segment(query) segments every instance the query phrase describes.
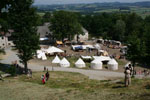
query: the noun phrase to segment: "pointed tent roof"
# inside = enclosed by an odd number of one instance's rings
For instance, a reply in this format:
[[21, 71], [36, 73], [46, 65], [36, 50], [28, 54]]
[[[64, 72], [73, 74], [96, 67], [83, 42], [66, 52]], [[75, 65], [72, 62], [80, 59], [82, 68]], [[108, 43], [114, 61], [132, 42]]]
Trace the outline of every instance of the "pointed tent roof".
[[60, 62], [60, 64], [70, 64], [70, 62], [64, 57]]
[[74, 63], [77, 64], [85, 64], [85, 62], [80, 58]]
[[45, 51], [48, 53], [60, 53], [64, 52], [64, 51], [60, 49], [53, 46], [51, 47], [50, 47]]
[[53, 60], [52, 63], [58, 64], [58, 62], [59, 64], [61, 60], [60, 59], [57, 55], [56, 56]]
[[115, 59], [111, 59], [108, 63], [108, 64], [113, 65], [118, 65], [117, 61]]

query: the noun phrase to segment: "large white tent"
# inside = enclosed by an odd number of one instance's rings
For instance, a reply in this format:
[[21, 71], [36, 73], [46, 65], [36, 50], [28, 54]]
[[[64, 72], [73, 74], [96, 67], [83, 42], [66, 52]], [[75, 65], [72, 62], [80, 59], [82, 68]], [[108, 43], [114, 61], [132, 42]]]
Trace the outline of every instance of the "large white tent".
[[84, 61], [80, 58], [75, 62], [75, 66], [79, 68], [83, 68], [87, 66], [86, 65]]
[[51, 53], [49, 54], [54, 53], [60, 53], [64, 52], [64, 51], [60, 49], [53, 46], [51, 47], [49, 47], [46, 51], [46, 53]]
[[60, 59], [57, 55], [56, 56], [53, 60], [52, 63], [55, 64], [59, 64], [61, 60]]
[[116, 60], [115, 59], [111, 59], [108, 63], [108, 69], [113, 70], [118, 70], [118, 64]]
[[60, 66], [63, 67], [70, 67], [70, 62], [65, 58], [63, 58], [60, 62]]
[[101, 61], [98, 59], [96, 59], [92, 61], [91, 64], [91, 68], [94, 69], [102, 69], [102, 65], [103, 65]]
[[99, 59], [101, 61], [110, 61], [112, 59], [108, 56], [93, 56], [94, 59]]

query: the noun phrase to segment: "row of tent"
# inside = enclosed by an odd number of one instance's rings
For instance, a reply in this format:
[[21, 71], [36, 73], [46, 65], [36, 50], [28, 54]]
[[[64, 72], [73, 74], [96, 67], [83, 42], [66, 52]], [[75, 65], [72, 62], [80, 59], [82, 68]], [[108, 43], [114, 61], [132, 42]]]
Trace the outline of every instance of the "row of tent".
[[[65, 58], [64, 57], [61, 61], [60, 59], [57, 55], [53, 60], [52, 63], [55, 64], [60, 64], [61, 67], [70, 67], [70, 62]], [[102, 69], [103, 64], [101, 60], [97, 58], [98, 59], [94, 59], [91, 63], [91, 68], [94, 69]], [[118, 64], [116, 60], [114, 59], [110, 59], [108, 63], [108, 69], [113, 70], [118, 70]], [[86, 65], [84, 61], [80, 58], [75, 62], [75, 66], [79, 68], [83, 68], [87, 66]]]

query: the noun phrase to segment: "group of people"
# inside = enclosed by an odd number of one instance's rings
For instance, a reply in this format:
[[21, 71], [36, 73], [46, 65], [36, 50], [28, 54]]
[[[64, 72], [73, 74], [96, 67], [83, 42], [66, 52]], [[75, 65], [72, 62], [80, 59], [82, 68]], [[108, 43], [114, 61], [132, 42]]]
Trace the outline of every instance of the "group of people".
[[130, 63], [129, 65], [125, 67], [125, 72], [124, 70], [125, 76], [125, 86], [128, 87], [131, 83], [131, 76], [133, 73], [133, 67]]
[[45, 70], [46, 72], [45, 74], [41, 76], [42, 83], [45, 84], [47, 80], [48, 81], [49, 80], [49, 76], [50, 76], [47, 68], [47, 71], [46, 71], [46, 67], [44, 67], [44, 72]]

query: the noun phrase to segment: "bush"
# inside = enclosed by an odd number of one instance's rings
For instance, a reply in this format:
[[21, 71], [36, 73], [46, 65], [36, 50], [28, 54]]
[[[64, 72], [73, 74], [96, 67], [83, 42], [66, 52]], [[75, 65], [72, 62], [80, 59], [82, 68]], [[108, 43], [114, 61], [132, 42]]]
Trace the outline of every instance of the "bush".
[[7, 69], [7, 73], [11, 74], [13, 76], [17, 75], [16, 74], [16, 68], [13, 66], [12, 66]]

